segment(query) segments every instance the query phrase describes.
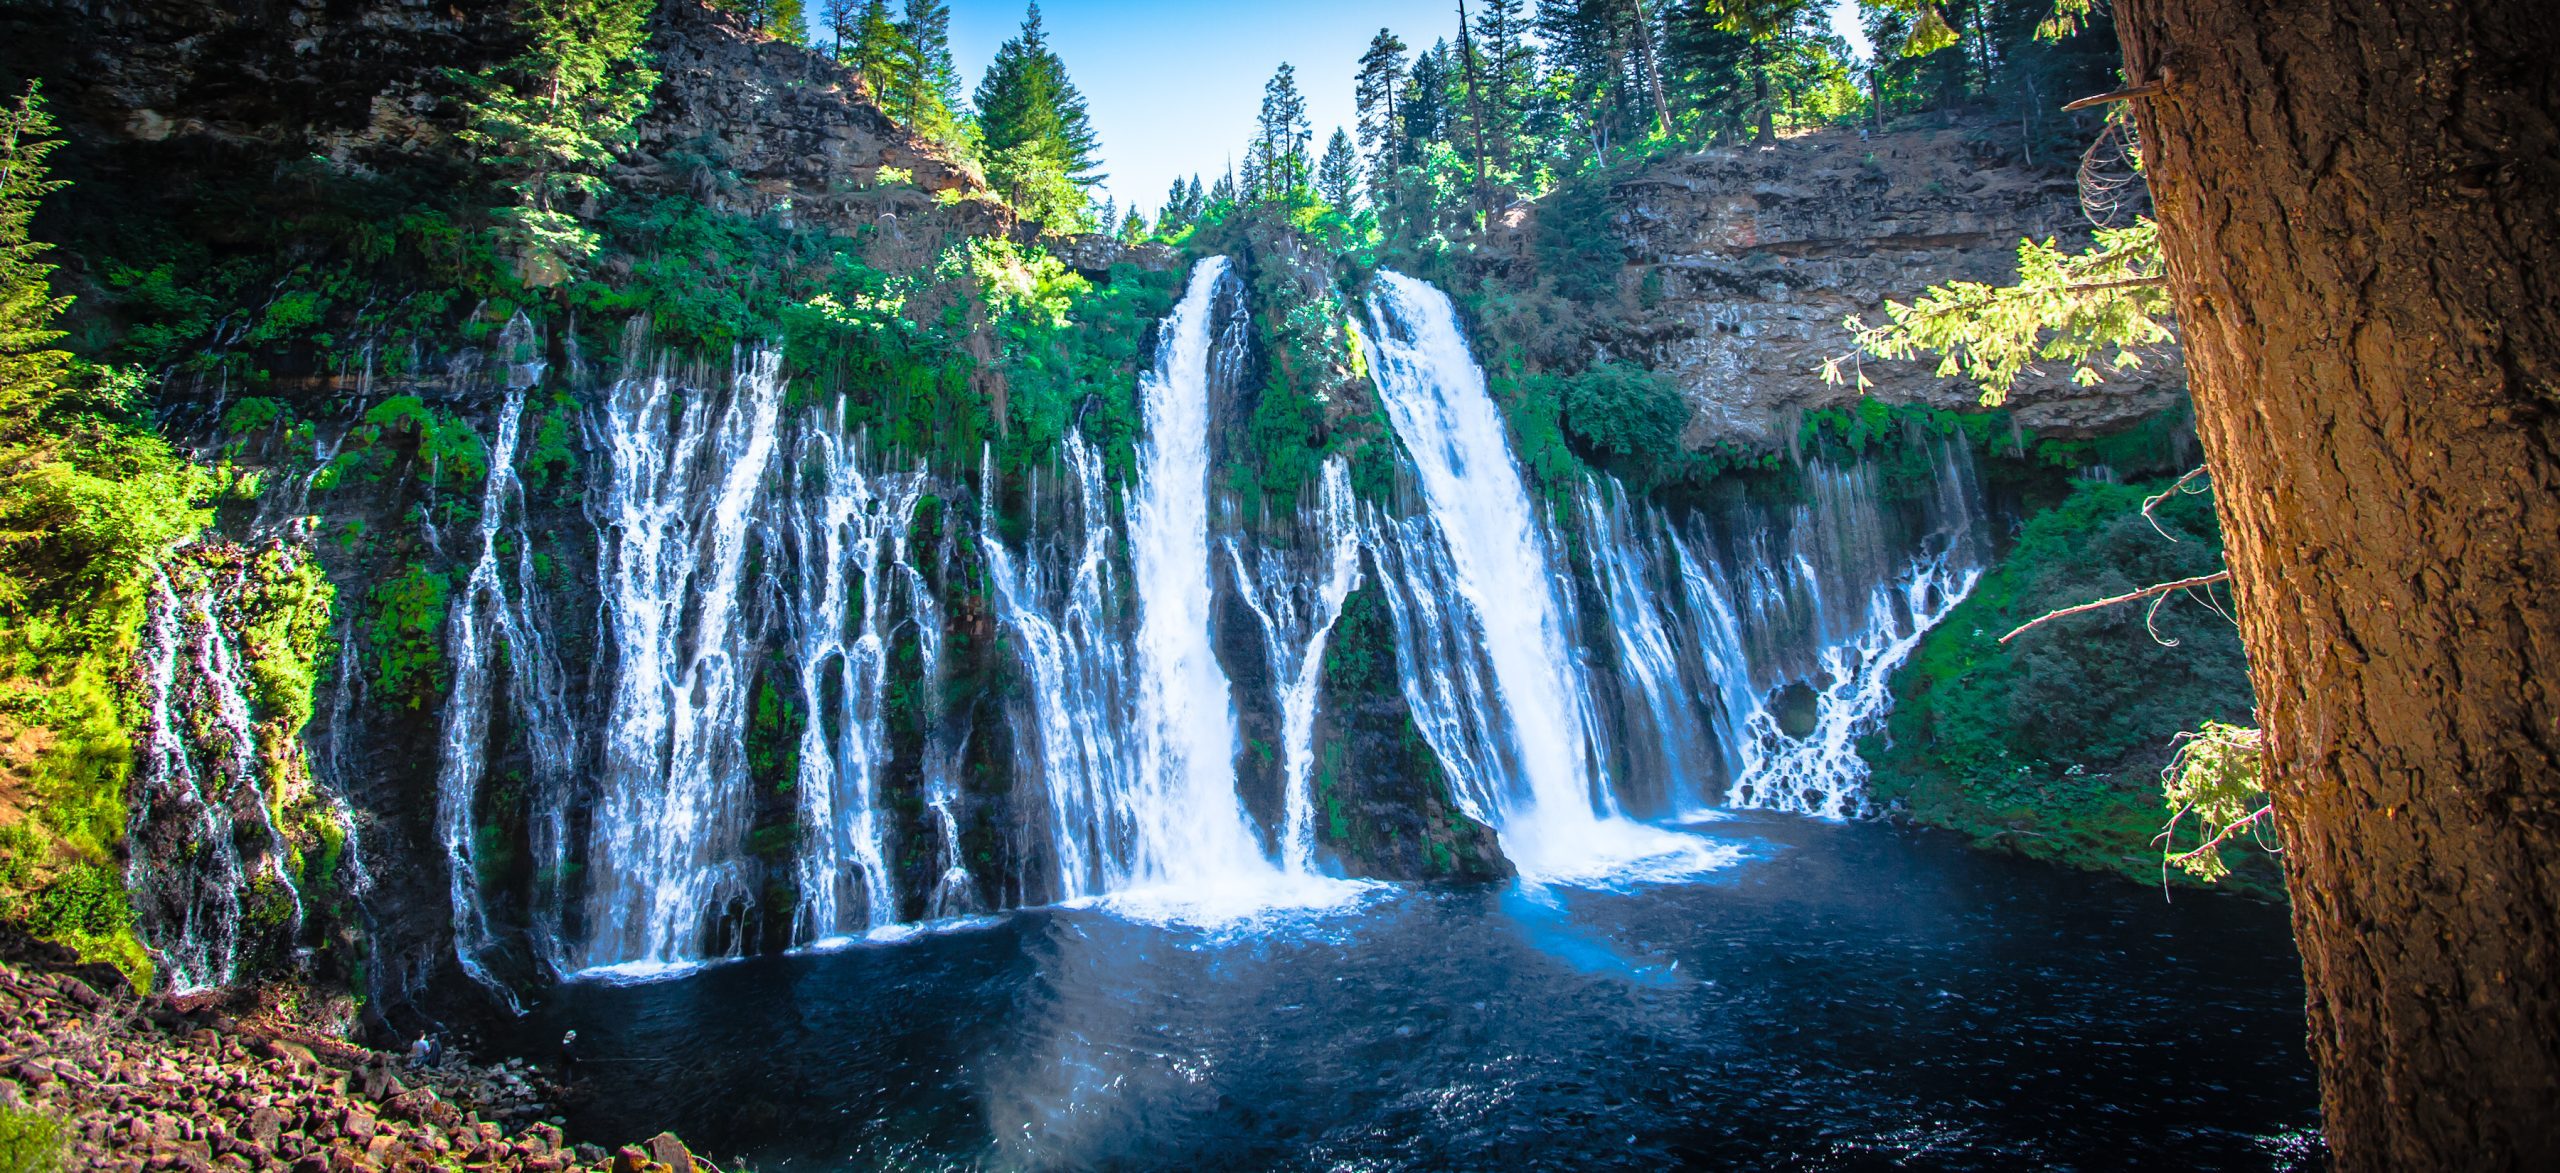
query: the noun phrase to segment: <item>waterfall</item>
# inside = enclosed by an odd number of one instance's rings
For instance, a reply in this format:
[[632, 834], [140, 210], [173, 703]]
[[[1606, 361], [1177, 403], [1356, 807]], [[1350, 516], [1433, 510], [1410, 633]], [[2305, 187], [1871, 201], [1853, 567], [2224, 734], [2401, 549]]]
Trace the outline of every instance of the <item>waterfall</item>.
[[1156, 364], [1140, 380], [1139, 397], [1145, 430], [1127, 510], [1131, 572], [1138, 589], [1134, 723], [1137, 759], [1128, 790], [1114, 799], [1127, 810], [1132, 835], [1122, 874], [1128, 888], [1170, 888], [1205, 906], [1251, 906], [1259, 902], [1272, 874], [1236, 791], [1235, 757], [1239, 746], [1231, 687], [1212, 647], [1209, 527], [1209, 397], [1213, 304], [1220, 284], [1230, 279], [1225, 258], [1210, 258], [1195, 267], [1185, 296], [1167, 321]]
[[1720, 758], [1697, 698], [1694, 672], [1686, 672], [1666, 603], [1678, 600], [1659, 564], [1653, 532], [1660, 519], [1630, 506], [1622, 486], [1613, 477], [1585, 476], [1576, 498], [1583, 546], [1592, 565], [1617, 664], [1616, 689], [1641, 707], [1629, 716], [1623, 741], [1638, 778], [1663, 790], [1662, 801], [1650, 805], [1683, 815], [1704, 811], [1714, 796], [1704, 772]]
[[464, 972], [520, 1013], [509, 987], [487, 969], [482, 956], [493, 944], [477, 866], [475, 808], [487, 760], [486, 742], [491, 718], [493, 656], [484, 645], [492, 620], [499, 622], [509, 604], [500, 571], [500, 542], [525, 396], [522, 386], [509, 386], [488, 453], [488, 469], [479, 518], [480, 553], [450, 614], [445, 652], [453, 673], [444, 709], [438, 759], [436, 833], [446, 859], [454, 953]]
[[[1037, 772], [1033, 782], [1047, 798], [1055, 899], [1076, 900], [1119, 889], [1127, 871], [1115, 846], [1129, 835], [1125, 814], [1111, 799], [1128, 788], [1121, 738], [1129, 688], [1127, 654], [1118, 630], [1120, 587], [1110, 559], [1117, 535], [1099, 456], [1078, 434], [1069, 434], [1062, 448], [1071, 491], [1060, 503], [1072, 541], [1044, 557], [1037, 546], [1018, 555], [1003, 541], [997, 516], [992, 452], [984, 458], [979, 539], [999, 621], [1015, 638], [1020, 666], [1028, 679], [1026, 764]], [[1064, 567], [1064, 578], [1043, 571], [1049, 563]]]
[[1280, 843], [1282, 868], [1296, 876], [1314, 875], [1313, 737], [1325, 649], [1350, 592], [1358, 586], [1363, 536], [1359, 508], [1350, 488], [1347, 462], [1337, 454], [1323, 464], [1316, 506], [1300, 520], [1301, 530], [1315, 537], [1324, 560], [1322, 578], [1312, 577], [1278, 550], [1267, 546], [1249, 561], [1238, 543], [1229, 541], [1228, 551], [1241, 594], [1261, 627], [1276, 708], [1282, 716], [1284, 805]]
[[180, 550], [155, 571], [136, 666], [146, 708], [136, 754], [126, 878], [143, 929], [173, 990], [189, 992], [226, 986], [235, 976], [248, 938], [274, 933], [289, 939], [304, 923], [301, 893], [286, 864], [291, 850], [274, 818], [286, 779], [268, 777], [251, 708], [249, 668], [234, 647], [235, 605], [247, 585], [240, 564], [186, 565]]
[[1505, 431], [1447, 297], [1423, 282], [1381, 271], [1371, 299], [1370, 361], [1383, 403], [1428, 505], [1428, 524], [1392, 523], [1377, 527], [1402, 583], [1391, 593], [1400, 629], [1399, 657], [1407, 698], [1471, 812], [1490, 821], [1525, 877], [1558, 879], [1624, 869], [1641, 861], [1651, 874], [1721, 862], [1698, 841], [1652, 830], [1618, 817], [1592, 742], [1593, 725], [1558, 570]]
[[610, 471], [590, 501], [599, 536], [598, 568], [604, 627], [618, 658], [607, 698], [598, 794], [586, 857], [588, 881], [584, 968], [643, 974], [698, 960], [709, 920], [756, 898], [742, 854], [753, 799], [745, 783], [745, 718], [755, 650], [743, 598], [753, 506], [775, 457], [783, 383], [778, 352], [761, 348], [741, 362], [725, 395], [686, 391], [663, 365], [652, 374], [626, 376], [612, 386], [595, 422]]
[[[796, 784], [802, 823], [797, 940], [824, 941], [858, 935], [895, 923], [898, 907], [878, 797], [879, 778], [889, 756], [885, 703], [890, 653], [887, 621], [894, 575], [913, 576], [906, 557], [907, 533], [925, 486], [922, 473], [877, 477], [863, 472], [857, 440], [846, 433], [840, 405], [831, 421], [802, 428], [796, 470], [804, 485], [788, 513], [788, 544], [795, 563], [786, 598], [806, 723], [801, 736]], [[908, 582], [909, 604], [926, 644], [939, 644], [932, 612], [914, 607], [921, 592]]]
[[[1724, 796], [1728, 804], [1836, 818], [1868, 814], [1864, 788], [1869, 772], [1855, 741], [1879, 728], [1892, 703], [1890, 676], [1913, 654], [1922, 638], [1972, 591], [1988, 561], [1987, 536], [1968, 451], [1960, 444], [1935, 436], [1910, 438], [1933, 454], [1930, 497], [1922, 508], [1929, 529], [1907, 554], [1891, 539], [1874, 468], [1807, 468], [1811, 499], [1795, 511], [1783, 550], [1764, 549], [1751, 610], [1758, 623], [1763, 690], [1791, 679], [1811, 690], [1811, 712], [1803, 730], [1791, 734], [1767, 705], [1756, 706], [1744, 719], [1745, 762]], [[1786, 662], [1808, 651], [1813, 662], [1809, 669]]]
[[508, 710], [527, 755], [530, 808], [528, 839], [537, 872], [530, 941], [537, 956], [556, 973], [565, 966], [558, 887], [568, 860], [568, 809], [579, 765], [580, 730], [570, 711], [566, 673], [548, 637], [549, 623], [526, 515], [529, 506], [517, 465], [529, 393], [542, 382], [546, 369], [530, 321], [519, 313], [500, 337], [504, 393], [487, 447], [486, 476], [479, 505], [477, 556], [452, 606], [445, 651], [453, 671], [438, 740], [436, 833], [447, 867], [454, 954], [464, 973], [519, 1010], [509, 985], [488, 970], [485, 954], [496, 945], [478, 875], [477, 804], [492, 750], [489, 740], [499, 696], [496, 673], [503, 652]]

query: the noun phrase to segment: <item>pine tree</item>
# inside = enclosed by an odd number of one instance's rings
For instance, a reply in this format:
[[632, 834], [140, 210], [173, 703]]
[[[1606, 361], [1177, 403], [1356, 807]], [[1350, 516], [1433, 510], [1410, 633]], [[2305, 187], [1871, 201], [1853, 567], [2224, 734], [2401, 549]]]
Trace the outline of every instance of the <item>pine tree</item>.
[[1148, 233], [1148, 227], [1145, 216], [1134, 206], [1127, 210], [1125, 217], [1119, 225], [1118, 236], [1123, 243], [1134, 244], [1144, 239]]
[[563, 207], [571, 197], [595, 197], [605, 190], [600, 172], [630, 140], [658, 79], [644, 50], [654, 0], [527, 0], [523, 19], [529, 43], [515, 59], [462, 80], [474, 93], [460, 137], [514, 203], [496, 213], [498, 237], [518, 258], [521, 277], [530, 285], [556, 285], [595, 252], [597, 238]]
[[40, 259], [50, 245], [31, 239], [31, 221], [44, 196], [67, 185], [49, 177], [46, 159], [59, 145], [39, 88], [33, 84], [12, 106], [0, 106], [0, 427], [14, 427], [29, 421], [62, 380], [70, 364], [70, 355], [51, 346], [65, 335], [53, 327], [54, 320], [70, 306], [71, 297], [53, 295], [48, 278], [57, 266]]
[[750, 28], [793, 44], [805, 44], [807, 37], [804, 0], [713, 0], [713, 8], [736, 13], [742, 17]]
[[1208, 192], [1204, 212], [1209, 208], [1226, 208], [1234, 206], [1238, 201], [1240, 188], [1232, 166], [1229, 171], [1213, 184]]
[[958, 138], [956, 113], [961, 101], [961, 84], [949, 42], [950, 11], [947, 0], [906, 0], [898, 27], [906, 57], [902, 70], [903, 89], [894, 113], [916, 131], [939, 141], [954, 142]]
[[1479, 55], [1479, 80], [1482, 90], [1486, 145], [1492, 167], [1505, 172], [1515, 171], [1518, 140], [1526, 121], [1528, 101], [1537, 81], [1535, 48], [1527, 41], [1528, 23], [1522, 11], [1522, 0], [1481, 0], [1483, 7], [1473, 24], [1474, 43]]
[[1303, 96], [1296, 84], [1294, 66], [1283, 62], [1267, 84], [1258, 121], [1258, 135], [1248, 162], [1256, 164], [1261, 183], [1247, 186], [1259, 198], [1288, 201], [1309, 178], [1312, 169], [1309, 162], [1312, 133]]
[[866, 5], [860, 0], [823, 0], [819, 13], [819, 22], [827, 37], [829, 51], [840, 62], [852, 64], [854, 45], [859, 34], [862, 10]]
[[1749, 43], [1748, 66], [1753, 83], [1758, 142], [1774, 141], [1777, 103], [1773, 90], [1772, 72], [1780, 52], [1779, 42], [1815, 34], [1810, 27], [1819, 18], [1809, 0], [1699, 0], [1724, 30], [1746, 37]]
[[1319, 196], [1333, 208], [1347, 213], [1354, 207], [1354, 194], [1359, 178], [1358, 155], [1351, 136], [1344, 129], [1337, 127], [1331, 136], [1316, 173], [1316, 185]]
[[1455, 86], [1452, 48], [1443, 39], [1416, 59], [1400, 98], [1401, 129], [1399, 166], [1418, 164], [1427, 153], [1430, 144], [1446, 141], [1453, 119], [1449, 94]]
[[1086, 206], [1081, 193], [1104, 178], [1096, 170], [1098, 145], [1083, 98], [1068, 78], [1063, 62], [1048, 48], [1037, 3], [1031, 4], [1019, 35], [1003, 44], [976, 92], [980, 131], [985, 147], [989, 180], [1022, 214], [1059, 228], [1080, 226]]
[[1403, 132], [1400, 103], [1406, 76], [1406, 45], [1389, 30], [1381, 28], [1360, 60], [1355, 89], [1360, 141], [1373, 177], [1389, 172], [1401, 161]]
[[854, 26], [854, 38], [849, 49], [839, 51], [845, 63], [856, 70], [885, 111], [900, 122], [913, 124], [913, 111], [901, 109], [901, 99], [912, 92], [906, 72], [911, 55], [900, 26], [890, 18], [887, 0], [868, 0]]

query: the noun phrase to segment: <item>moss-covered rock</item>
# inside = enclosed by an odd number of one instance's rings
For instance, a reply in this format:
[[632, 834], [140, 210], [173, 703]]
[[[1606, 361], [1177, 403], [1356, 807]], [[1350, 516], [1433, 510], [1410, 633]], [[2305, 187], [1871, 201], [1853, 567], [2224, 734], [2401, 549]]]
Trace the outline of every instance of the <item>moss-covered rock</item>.
[[1323, 660], [1322, 701], [1315, 724], [1313, 793], [1316, 843], [1346, 874], [1387, 880], [1477, 882], [1501, 881], [1515, 874], [1492, 828], [1468, 816], [1455, 800], [1444, 768], [1419, 732], [1399, 688], [1389, 607], [1376, 585], [1363, 585], [1347, 598]]
[[[2208, 497], [2175, 494], [2146, 521], [2141, 504], [2160, 488], [2083, 481], [2057, 506], [2030, 519], [2008, 556], [1923, 644], [1895, 680], [1897, 703], [1886, 730], [1863, 747], [1875, 767], [1872, 795], [1918, 822], [1960, 831], [1982, 846], [2159, 884], [2165, 871], [2157, 838], [2167, 820], [2160, 775], [2174, 753], [2174, 738], [2208, 720], [2250, 724], [2253, 702], [2237, 631], [2201, 594], [2086, 613], [2046, 625], [2004, 647], [1999, 636], [2046, 612], [2162, 582], [2211, 573], [2220, 566], [2220, 544]], [[2263, 852], [2243, 849], [2225, 886], [2263, 896], [2280, 891], [2280, 877]]]

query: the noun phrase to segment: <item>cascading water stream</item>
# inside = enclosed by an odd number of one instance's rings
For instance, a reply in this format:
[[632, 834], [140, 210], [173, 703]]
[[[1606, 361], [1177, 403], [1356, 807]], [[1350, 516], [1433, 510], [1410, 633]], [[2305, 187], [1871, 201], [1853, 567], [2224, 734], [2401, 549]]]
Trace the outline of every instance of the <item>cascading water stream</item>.
[[[1381, 271], [1371, 298], [1370, 364], [1386, 409], [1429, 507], [1429, 525], [1394, 524], [1375, 527], [1404, 580], [1399, 591], [1400, 661], [1408, 702], [1471, 810], [1490, 820], [1525, 877], [1559, 878], [1611, 871], [1645, 859], [1656, 873], [1721, 863], [1702, 843], [1616, 818], [1590, 742], [1592, 723], [1557, 573], [1504, 427], [1446, 296], [1423, 282]], [[1498, 717], [1488, 719], [1479, 682], [1453, 680], [1476, 654], [1488, 670]], [[1441, 588], [1453, 588], [1466, 613], [1463, 622], [1436, 598]]]
[[1278, 551], [1266, 547], [1252, 563], [1232, 540], [1227, 547], [1243, 597], [1262, 628], [1276, 706], [1282, 717], [1284, 804], [1280, 844], [1283, 870], [1298, 876], [1314, 875], [1313, 737], [1325, 649], [1347, 598], [1360, 582], [1361, 517], [1349, 483], [1347, 462], [1335, 455], [1323, 465], [1316, 507], [1299, 521], [1302, 529], [1316, 537], [1324, 560], [1323, 578], [1310, 578]]
[[[265, 774], [249, 698], [253, 685], [225, 627], [236, 620], [230, 605], [246, 591], [236, 567], [180, 587], [165, 569], [155, 573], [136, 667], [145, 691], [147, 723], [138, 755], [126, 885], [137, 896], [143, 927], [174, 990], [189, 992], [226, 986], [235, 976], [246, 936], [272, 932], [287, 940], [303, 926], [305, 911], [295, 878], [285, 865], [291, 849], [275, 820], [278, 782]], [[242, 826], [254, 825], [261, 848], [244, 853]]]
[[1209, 524], [1209, 388], [1214, 300], [1229, 275], [1225, 258], [1210, 258], [1195, 267], [1185, 296], [1167, 321], [1156, 366], [1140, 379], [1139, 398], [1146, 429], [1127, 512], [1132, 576], [1138, 586], [1135, 721], [1137, 763], [1128, 792], [1119, 796], [1133, 833], [1122, 878], [1128, 888], [1169, 888], [1206, 907], [1251, 908], [1267, 898], [1275, 870], [1260, 848], [1237, 793], [1235, 763], [1238, 741], [1231, 689], [1212, 647]]
[[594, 423], [610, 472], [593, 499], [604, 626], [618, 657], [609, 694], [597, 801], [588, 850], [587, 939], [581, 952], [582, 968], [643, 975], [699, 960], [708, 920], [754, 896], [741, 855], [752, 802], [744, 784], [745, 718], [753, 648], [742, 597], [755, 501], [775, 458], [783, 383], [778, 352], [759, 348], [741, 362], [725, 395], [686, 391], [665, 368], [616, 381]]
[[1697, 814], [1708, 806], [1713, 796], [1702, 771], [1717, 760], [1716, 749], [1683, 673], [1680, 651], [1665, 610], [1656, 600], [1670, 598], [1649, 543], [1644, 541], [1650, 518], [1631, 507], [1619, 482], [1587, 475], [1579, 488], [1576, 501], [1583, 546], [1592, 564], [1617, 661], [1616, 688], [1638, 700], [1642, 725], [1624, 738], [1627, 752], [1639, 762], [1638, 775], [1664, 791], [1662, 807], [1678, 814]]
[[464, 972], [520, 1013], [509, 985], [488, 970], [481, 957], [494, 944], [478, 873], [475, 808], [487, 760], [487, 740], [492, 713], [494, 658], [485, 644], [490, 629], [509, 606], [500, 567], [500, 542], [525, 396], [524, 386], [509, 386], [489, 449], [488, 471], [479, 520], [480, 552], [449, 619], [446, 652], [453, 674], [444, 711], [438, 758], [436, 833], [446, 858], [454, 953]]
[[840, 410], [832, 420], [803, 428], [796, 464], [803, 484], [786, 523], [796, 566], [786, 598], [807, 721], [801, 737], [797, 785], [804, 831], [799, 868], [798, 940], [827, 942], [883, 928], [897, 920], [897, 903], [877, 789], [889, 755], [884, 703], [889, 664], [888, 612], [893, 564], [903, 564], [906, 534], [924, 487], [922, 475], [871, 476], [863, 470], [858, 442], [846, 432]]
[[[1029, 756], [1047, 801], [1055, 899], [1076, 900], [1116, 890], [1125, 870], [1117, 851], [1130, 829], [1112, 797], [1127, 790], [1122, 721], [1129, 690], [1126, 652], [1117, 627], [1119, 590], [1110, 555], [1117, 539], [1099, 456], [1073, 432], [1061, 446], [1073, 491], [1061, 504], [1074, 541], [1047, 560], [1032, 548], [1018, 556], [1003, 540], [995, 506], [993, 452], [984, 457], [979, 536], [998, 620], [1016, 636], [1022, 670], [1028, 677]], [[1065, 582], [1054, 582], [1043, 570], [1044, 561], [1054, 561], [1066, 567]]]

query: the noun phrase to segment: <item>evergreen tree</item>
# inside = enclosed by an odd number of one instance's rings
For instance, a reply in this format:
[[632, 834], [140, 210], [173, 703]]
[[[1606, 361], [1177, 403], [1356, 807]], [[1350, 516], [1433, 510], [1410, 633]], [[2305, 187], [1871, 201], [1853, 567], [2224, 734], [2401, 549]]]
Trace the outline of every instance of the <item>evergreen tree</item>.
[[70, 355], [51, 346], [65, 335], [52, 324], [71, 302], [71, 297], [53, 295], [48, 279], [56, 266], [41, 259], [50, 246], [30, 238], [31, 221], [44, 196], [66, 185], [49, 177], [46, 159], [60, 143], [52, 138], [55, 128], [37, 87], [31, 85], [13, 106], [0, 106], [0, 427], [26, 422], [61, 382], [70, 364]]
[[839, 48], [840, 58], [857, 71], [883, 109], [898, 121], [913, 125], [912, 111], [900, 109], [902, 98], [913, 92], [905, 71], [910, 62], [910, 51], [900, 26], [890, 18], [887, 0], [868, 0], [854, 24], [854, 37], [849, 48]]
[[1450, 95], [1457, 85], [1452, 60], [1454, 52], [1444, 39], [1416, 59], [1400, 97], [1400, 157], [1396, 160], [1398, 167], [1420, 164], [1430, 144], [1446, 141], [1453, 119]]
[[1753, 87], [1758, 142], [1773, 142], [1778, 104], [1773, 83], [1778, 62], [1797, 41], [1819, 35], [1820, 14], [1809, 0], [1698, 0], [1722, 29], [1748, 38], [1748, 68]]
[[1355, 89], [1360, 143], [1373, 176], [1392, 171], [1402, 158], [1401, 92], [1406, 82], [1406, 45], [1390, 31], [1382, 27], [1360, 59]]
[[1338, 126], [1331, 136], [1316, 173], [1316, 185], [1319, 196], [1329, 205], [1347, 213], [1353, 208], [1360, 167], [1357, 151], [1348, 132]]
[[1211, 208], [1230, 208], [1238, 202], [1240, 189], [1233, 167], [1209, 188], [1203, 212]]
[[518, 258], [522, 278], [530, 285], [556, 285], [595, 251], [597, 239], [564, 207], [573, 197], [594, 198], [605, 190], [600, 172], [628, 142], [658, 80], [644, 50], [654, 0], [527, 0], [523, 18], [529, 41], [517, 58], [463, 80], [474, 93], [460, 137], [514, 202], [496, 214], [498, 237]]
[[953, 142], [958, 138], [956, 113], [961, 101], [961, 83], [949, 43], [950, 10], [947, 0], [905, 0], [898, 28], [905, 56], [901, 74], [903, 87], [893, 113], [917, 131], [938, 141]]
[[1123, 243], [1134, 244], [1144, 239], [1148, 233], [1148, 227], [1145, 217], [1134, 205], [1126, 213], [1118, 228], [1118, 237]]
[[1296, 84], [1294, 66], [1283, 62], [1267, 84], [1258, 122], [1258, 136], [1248, 162], [1257, 163], [1260, 183], [1247, 186], [1260, 199], [1287, 200], [1309, 179], [1312, 169], [1308, 160], [1313, 136], [1304, 98]]
[[819, 24], [827, 38], [829, 52], [841, 62], [852, 64], [854, 44], [858, 36], [864, 3], [860, 0], [823, 0], [819, 13]]
[[[794, 44], [804, 44], [807, 39], [804, 0], [713, 0], [712, 6], [718, 9], [739, 14], [751, 29]], [[822, 20], [828, 19], [822, 11]]]
[[1062, 61], [1048, 48], [1037, 3], [1031, 4], [1019, 35], [1003, 44], [975, 93], [989, 180], [1024, 216], [1063, 228], [1080, 226], [1086, 202], [1081, 193], [1104, 178], [1096, 170], [1098, 145], [1083, 98], [1070, 81]]
[[1559, 75], [1559, 89], [1570, 112], [1569, 118], [1594, 161], [1604, 162], [1621, 143], [1640, 137], [1646, 93], [1640, 32], [1642, 12], [1632, 0], [1540, 0], [1537, 22], [1551, 68]]
[[1479, 55], [1479, 72], [1488, 163], [1504, 173], [1517, 171], [1517, 150], [1537, 81], [1536, 52], [1528, 40], [1529, 24], [1523, 10], [1523, 0], [1481, 0], [1483, 7], [1473, 23], [1474, 44]]

